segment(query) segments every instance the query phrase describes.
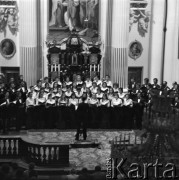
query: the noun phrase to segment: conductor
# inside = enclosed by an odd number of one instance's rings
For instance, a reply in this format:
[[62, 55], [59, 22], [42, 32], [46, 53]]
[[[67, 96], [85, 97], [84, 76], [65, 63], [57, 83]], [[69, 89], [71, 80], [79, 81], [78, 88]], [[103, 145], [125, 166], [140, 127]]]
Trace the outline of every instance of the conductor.
[[79, 104], [77, 111], [77, 132], [75, 140], [79, 140], [79, 136], [82, 132], [83, 134], [83, 139], [86, 140], [87, 136], [86, 127], [88, 115], [88, 104], [85, 103], [86, 97], [82, 97], [82, 103]]

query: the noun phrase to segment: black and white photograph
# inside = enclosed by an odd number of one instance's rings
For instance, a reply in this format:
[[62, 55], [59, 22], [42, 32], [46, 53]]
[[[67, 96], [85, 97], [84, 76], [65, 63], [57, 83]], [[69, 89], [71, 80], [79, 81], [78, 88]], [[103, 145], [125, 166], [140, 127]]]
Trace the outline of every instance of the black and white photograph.
[[0, 180], [110, 180], [139, 179], [156, 180], [179, 179], [179, 173], [179, 0], [0, 0]]

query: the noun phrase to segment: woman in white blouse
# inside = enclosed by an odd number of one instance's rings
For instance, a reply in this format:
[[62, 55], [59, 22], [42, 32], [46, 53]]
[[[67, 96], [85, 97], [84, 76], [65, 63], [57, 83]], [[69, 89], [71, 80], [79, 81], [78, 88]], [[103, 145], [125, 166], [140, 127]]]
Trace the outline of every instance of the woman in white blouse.
[[48, 98], [45, 105], [46, 105], [47, 109], [49, 107], [52, 107], [56, 105], [56, 103], [55, 98], [54, 100], [51, 93], [50, 95], [49, 93]]
[[36, 100], [36, 105], [45, 105], [46, 100], [44, 96], [44, 93], [41, 91], [40, 90], [38, 98]]
[[92, 88], [91, 86], [90, 90], [92, 94], [96, 94], [98, 89], [96, 82], [93, 82], [92, 84]]
[[74, 92], [69, 100], [68, 105], [69, 106], [75, 106], [75, 109], [77, 109], [78, 104], [78, 100], [75, 95], [75, 94]]
[[104, 106], [109, 107], [110, 105], [110, 101], [108, 99], [106, 94], [103, 94], [102, 100], [101, 98], [99, 105], [102, 106]]
[[92, 96], [89, 100], [89, 105], [94, 106], [98, 106], [99, 102], [97, 98], [96, 99], [96, 94], [92, 94]]
[[131, 107], [133, 107], [133, 103], [132, 99], [129, 98], [129, 94], [126, 94], [124, 100], [124, 106]]
[[122, 102], [123, 104], [121, 97], [120, 99], [118, 93], [116, 93], [115, 92], [114, 97], [111, 102], [111, 107], [118, 107], [122, 106]]
[[119, 98], [124, 99], [125, 95], [123, 92], [123, 88], [119, 88], [119, 94], [118, 92]]

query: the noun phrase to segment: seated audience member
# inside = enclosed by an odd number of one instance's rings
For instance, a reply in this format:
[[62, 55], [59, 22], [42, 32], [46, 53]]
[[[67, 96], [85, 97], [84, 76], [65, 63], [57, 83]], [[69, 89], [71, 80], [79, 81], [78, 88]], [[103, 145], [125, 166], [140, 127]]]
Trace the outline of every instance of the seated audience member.
[[95, 168], [95, 172], [90, 176], [92, 176], [92, 180], [105, 180], [106, 178], [106, 172], [102, 172], [101, 169], [101, 167], [100, 166], [96, 166]]
[[123, 88], [119, 88], [119, 94], [118, 92], [119, 98], [124, 99], [125, 95], [123, 92]]
[[133, 103], [132, 99], [129, 98], [129, 94], [126, 94], [124, 100], [124, 104], [123, 102], [124, 106], [130, 107], [133, 107]]
[[111, 107], [118, 107], [122, 106], [123, 101], [122, 101], [121, 97], [120, 99], [118, 93], [114, 93], [114, 97], [111, 102]]
[[107, 83], [105, 82], [102, 83], [101, 92], [104, 93], [108, 93], [108, 89], [109, 90], [107, 86]]
[[95, 81], [94, 83], [93, 81], [92, 85], [91, 89], [90, 87], [91, 94], [96, 94], [98, 89], [98, 87]]
[[38, 179], [38, 174], [36, 170], [35, 169], [35, 164], [31, 162], [29, 165], [29, 166], [28, 170], [25, 170], [24, 173], [25, 178], [33, 179], [31, 178], [35, 179]]
[[91, 81], [89, 76], [88, 75], [85, 81], [86, 87], [89, 88], [92, 86], [92, 81]]
[[114, 83], [113, 86], [113, 92], [115, 93], [119, 93], [119, 84], [118, 83]]
[[52, 107], [56, 105], [56, 101], [57, 100], [53, 99], [52, 94], [49, 94], [48, 97], [48, 99], [47, 99], [45, 104], [47, 108], [50, 107]]
[[81, 171], [81, 175], [80, 173], [78, 180], [92, 180], [92, 178], [90, 174], [89, 173], [87, 168], [83, 168]]
[[112, 82], [110, 79], [110, 76], [108, 75], [105, 76], [105, 81], [107, 85], [108, 88], [113, 87]]
[[103, 96], [101, 100], [99, 102], [99, 106], [104, 106], [109, 107], [110, 106], [110, 102], [109, 99], [108, 99], [106, 94], [103, 94]]
[[77, 176], [75, 169], [73, 169], [71, 170], [69, 175], [66, 175], [66, 180], [78, 180], [79, 176], [78, 174]]

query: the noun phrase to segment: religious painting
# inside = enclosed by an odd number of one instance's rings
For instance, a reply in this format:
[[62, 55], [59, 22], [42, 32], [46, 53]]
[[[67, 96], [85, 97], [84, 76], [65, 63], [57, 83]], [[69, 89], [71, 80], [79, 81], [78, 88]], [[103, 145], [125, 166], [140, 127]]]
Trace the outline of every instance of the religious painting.
[[79, 36], [84, 38], [85, 39], [89, 42], [97, 42], [98, 40], [98, 27], [99, 21], [98, 23], [99, 17], [99, 0], [49, 0], [49, 31], [48, 42], [52, 39], [57, 39], [55, 40], [60, 41], [65, 38], [69, 36], [72, 31], [76, 31]]
[[5, 58], [8, 59], [12, 58], [16, 52], [16, 47], [14, 42], [10, 39], [5, 39], [1, 41], [0, 48], [1, 55]]
[[137, 40], [135, 41], [130, 43], [129, 48], [129, 56], [133, 59], [135, 60], [141, 56], [143, 49], [142, 44], [138, 41]]

